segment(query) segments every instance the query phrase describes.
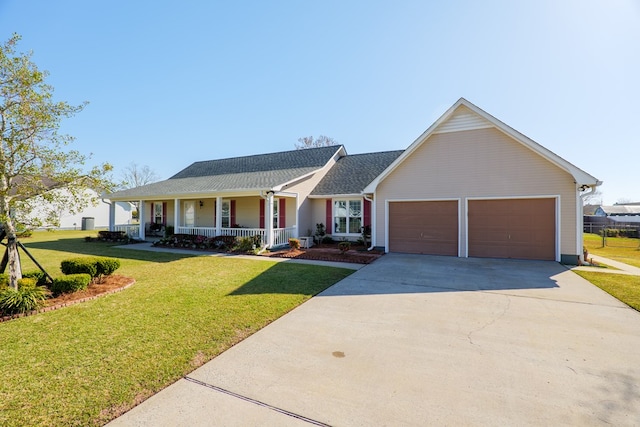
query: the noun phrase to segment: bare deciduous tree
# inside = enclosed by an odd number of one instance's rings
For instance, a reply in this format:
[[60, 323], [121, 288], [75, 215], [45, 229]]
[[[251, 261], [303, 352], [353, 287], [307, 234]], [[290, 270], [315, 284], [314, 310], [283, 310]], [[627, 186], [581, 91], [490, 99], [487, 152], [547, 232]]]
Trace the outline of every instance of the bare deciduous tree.
[[330, 137], [321, 134], [318, 138], [314, 139], [314, 137], [312, 136], [298, 138], [298, 142], [299, 143], [295, 144], [296, 149], [302, 149], [322, 147], [338, 145], [337, 141]]
[[137, 187], [158, 181], [160, 177], [147, 165], [140, 166], [132, 162], [124, 170], [122, 174], [123, 182], [123, 188], [132, 188]]

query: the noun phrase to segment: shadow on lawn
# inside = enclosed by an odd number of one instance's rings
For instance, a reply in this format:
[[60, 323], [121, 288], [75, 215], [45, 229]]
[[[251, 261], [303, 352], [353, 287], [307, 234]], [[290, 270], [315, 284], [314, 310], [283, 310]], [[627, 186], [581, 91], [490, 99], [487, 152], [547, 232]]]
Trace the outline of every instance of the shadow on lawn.
[[119, 247], [121, 243], [86, 242], [82, 239], [74, 238], [69, 238], [47, 241], [30, 241], [28, 239], [21, 239], [22, 244], [29, 249], [39, 249], [66, 252], [83, 255], [101, 256], [164, 263], [192, 257], [199, 255], [162, 252], [156, 252], [140, 250], [131, 250]]
[[280, 263], [275, 263], [273, 266], [228, 294], [230, 296], [265, 294], [285, 294], [313, 296], [326, 289], [354, 272], [355, 270], [306, 264]]

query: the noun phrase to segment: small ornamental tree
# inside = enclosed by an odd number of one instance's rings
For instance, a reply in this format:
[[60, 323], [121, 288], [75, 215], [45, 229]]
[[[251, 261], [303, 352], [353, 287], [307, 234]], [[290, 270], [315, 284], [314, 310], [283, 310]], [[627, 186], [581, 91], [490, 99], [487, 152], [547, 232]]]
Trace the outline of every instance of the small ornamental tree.
[[7, 243], [9, 286], [18, 289], [18, 281], [22, 276], [15, 231], [25, 226], [37, 227], [42, 220], [28, 217], [37, 207], [50, 206], [44, 214], [46, 223], [54, 225], [59, 224], [59, 211], [64, 208], [74, 215], [96, 201], [86, 195], [89, 188], [99, 194], [112, 189], [113, 185], [107, 176], [113, 167], [106, 163], [84, 172], [81, 167], [89, 158], [65, 147], [74, 140], [71, 136], [58, 134], [58, 129], [63, 118], [70, 117], [82, 110], [85, 105], [73, 106], [65, 102], [53, 100], [53, 88], [44, 82], [49, 73], [40, 70], [31, 60], [31, 54], [17, 53], [15, 49], [21, 37], [15, 34], [0, 46], [0, 224], [8, 239]]

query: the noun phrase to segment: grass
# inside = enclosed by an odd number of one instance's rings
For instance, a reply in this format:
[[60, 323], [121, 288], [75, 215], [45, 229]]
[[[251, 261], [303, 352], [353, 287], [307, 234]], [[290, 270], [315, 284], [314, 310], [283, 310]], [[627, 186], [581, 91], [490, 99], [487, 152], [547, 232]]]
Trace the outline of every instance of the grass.
[[574, 272], [619, 300], [640, 312], [640, 276], [635, 276], [616, 274], [595, 272], [579, 271]]
[[592, 234], [584, 233], [584, 244], [590, 254], [598, 255], [638, 267], [640, 267], [640, 240], [631, 238], [613, 237], [606, 238], [607, 246], [602, 247], [602, 237], [596, 234]]
[[[635, 276], [595, 272], [579, 271], [574, 271], [578, 274], [592, 283], [626, 304], [640, 312], [640, 276]], [[607, 238], [607, 246], [602, 247], [602, 237], [598, 235], [584, 233], [584, 243], [590, 254], [598, 255], [631, 265], [640, 267], [640, 251], [639, 247], [640, 241], [637, 239], [614, 237]]]
[[[55, 311], [0, 323], [0, 426], [73, 426], [102, 425], [178, 379], [349, 274], [350, 270], [308, 265], [248, 260], [229, 257], [203, 257], [120, 249], [104, 243], [84, 242], [83, 238], [88, 232], [36, 232], [33, 237], [21, 241], [53, 277], [59, 275], [60, 260], [80, 254], [119, 257], [123, 266], [115, 273], [135, 277], [136, 284], [124, 291]], [[34, 268], [28, 257], [23, 256], [23, 270]]]

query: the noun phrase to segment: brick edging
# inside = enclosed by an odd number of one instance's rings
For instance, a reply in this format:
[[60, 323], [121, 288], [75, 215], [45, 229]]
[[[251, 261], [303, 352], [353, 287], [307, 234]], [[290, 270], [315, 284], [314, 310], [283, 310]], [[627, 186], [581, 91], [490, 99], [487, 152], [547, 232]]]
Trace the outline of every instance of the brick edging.
[[119, 288], [110, 290], [100, 294], [82, 298], [77, 300], [59, 303], [54, 305], [45, 307], [35, 310], [30, 311], [23, 313], [19, 313], [12, 315], [4, 316], [0, 316], [0, 323], [8, 321], [15, 319], [29, 316], [41, 313], [52, 311], [65, 307], [71, 306], [80, 303], [96, 299], [101, 297], [119, 292], [124, 290], [136, 283], [135, 279], [131, 279], [131, 282]]

